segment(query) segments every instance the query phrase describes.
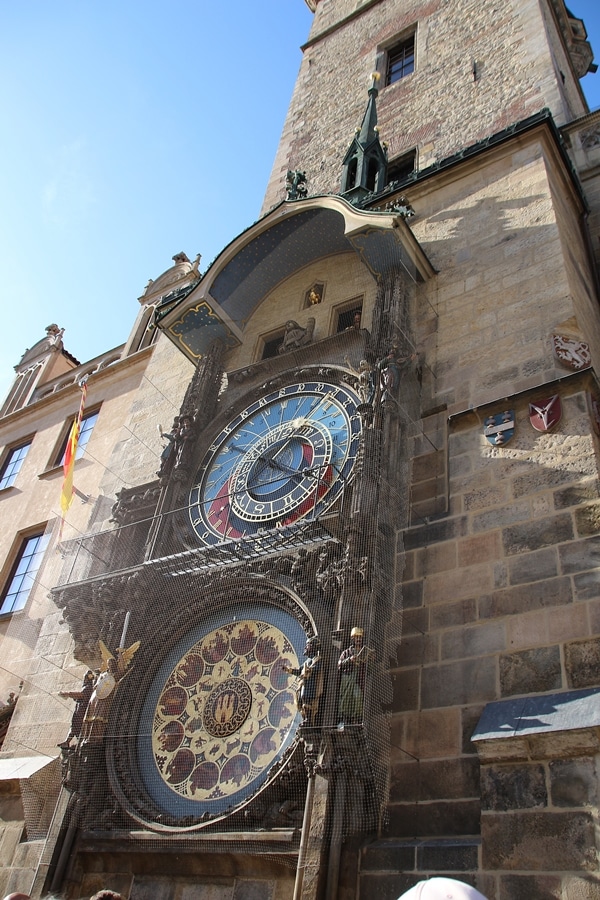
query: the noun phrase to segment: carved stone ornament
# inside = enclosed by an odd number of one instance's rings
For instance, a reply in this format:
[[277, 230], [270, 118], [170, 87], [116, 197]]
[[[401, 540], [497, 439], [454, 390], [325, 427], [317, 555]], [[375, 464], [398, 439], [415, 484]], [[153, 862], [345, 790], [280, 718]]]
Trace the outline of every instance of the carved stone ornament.
[[559, 364], [574, 371], [578, 371], [588, 367], [591, 363], [591, 356], [589, 344], [579, 339], [556, 333], [552, 335], [552, 344], [554, 355]]
[[580, 132], [580, 138], [582, 149], [591, 149], [600, 145], [600, 123], [591, 128]]

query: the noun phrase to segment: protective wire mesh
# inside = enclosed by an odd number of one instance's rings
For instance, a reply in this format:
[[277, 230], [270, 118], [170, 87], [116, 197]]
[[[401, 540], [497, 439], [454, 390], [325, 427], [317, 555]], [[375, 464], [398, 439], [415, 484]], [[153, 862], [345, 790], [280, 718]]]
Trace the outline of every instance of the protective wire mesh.
[[[295, 463], [288, 433], [278, 436], [289, 457], [269, 455], [261, 445], [254, 456], [280, 467], [261, 479], [262, 500], [304, 486], [297, 516], [257, 522], [232, 539], [227, 526], [203, 542], [194, 520], [210, 521], [210, 500], [188, 489], [230, 398], [227, 390], [214, 400], [214, 414], [197, 433], [195, 465], [158, 483], [152, 471], [137, 490], [123, 484], [110, 528], [60, 541], [58, 521], [48, 524], [50, 542], [24, 612], [13, 617], [5, 637], [11, 687], [23, 684], [2, 753], [6, 758], [36, 758], [37, 771], [20, 781], [26, 840], [40, 842], [32, 880], [78, 894], [73, 862], [86, 869], [90, 847], [105, 853], [117, 839], [127, 852], [229, 854], [258, 856], [289, 868], [317, 865], [307, 848], [318, 817], [322, 818], [322, 841], [340, 845], [352, 834], [376, 832], [384, 828], [390, 742], [386, 713], [392, 698], [388, 665], [401, 635], [402, 532], [409, 520], [410, 466], [414, 442], [419, 439], [420, 369], [410, 325], [415, 316], [416, 278], [394, 264], [391, 249], [387, 275], [380, 277], [373, 323], [359, 352], [344, 333], [328, 344], [327, 370], [292, 369], [284, 385], [324, 384], [351, 399], [356, 441], [352, 464], [335, 470], [325, 461]], [[317, 778], [322, 805], [308, 792], [315, 811], [311, 833], [307, 817], [307, 786]], [[243, 491], [240, 480], [219, 497], [232, 508]], [[296, 439], [300, 454], [317, 439], [307, 435]]]

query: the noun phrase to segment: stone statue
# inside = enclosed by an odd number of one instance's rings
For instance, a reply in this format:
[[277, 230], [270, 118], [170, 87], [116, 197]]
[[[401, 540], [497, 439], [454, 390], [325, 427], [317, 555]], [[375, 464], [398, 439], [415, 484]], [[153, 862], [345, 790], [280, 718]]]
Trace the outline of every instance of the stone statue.
[[288, 170], [286, 177], [286, 184], [287, 200], [296, 200], [306, 198], [308, 191], [306, 181], [306, 173], [298, 170]]
[[417, 359], [417, 354], [413, 353], [407, 356], [402, 357], [398, 356], [398, 347], [392, 347], [384, 357], [377, 362], [376, 368], [379, 373], [380, 401], [383, 404], [391, 400], [397, 402], [396, 397], [403, 371], [407, 368], [410, 362]]
[[161, 438], [167, 442], [162, 451], [160, 458], [160, 468], [156, 473], [162, 481], [167, 479], [173, 467], [175, 460], [175, 444], [179, 429], [179, 417], [175, 417], [170, 432], [163, 432], [161, 424], [158, 425], [158, 430]]
[[362, 628], [353, 627], [351, 631], [351, 645], [341, 653], [338, 662], [338, 670], [341, 675], [338, 710], [341, 724], [357, 724], [362, 722], [364, 705], [364, 694], [366, 675], [366, 665], [370, 651], [364, 645], [364, 632]]
[[127, 673], [128, 668], [140, 644], [139, 640], [127, 648], [117, 648], [115, 657], [102, 641], [98, 641], [99, 646], [103, 660], [103, 664], [99, 675], [96, 681], [85, 715], [81, 732], [82, 743], [99, 743], [103, 740], [108, 722], [108, 717], [117, 686]]
[[79, 738], [88, 706], [93, 693], [96, 676], [92, 670], [88, 670], [84, 677], [80, 691], [63, 691], [59, 692], [59, 697], [72, 699], [76, 701], [75, 709], [73, 713], [69, 732], [64, 741], [57, 745], [63, 750], [70, 750], [70, 743], [73, 738]]
[[305, 661], [302, 667], [296, 668], [282, 666], [283, 671], [289, 674], [297, 676], [300, 680], [300, 684], [296, 692], [297, 705], [306, 724], [310, 726], [315, 725], [319, 707], [320, 698], [323, 692], [323, 678], [322, 663], [320, 655], [321, 643], [316, 636], [307, 641], [304, 651]]
[[373, 366], [365, 359], [361, 359], [359, 363], [359, 368], [355, 369], [347, 358], [345, 358], [345, 363], [358, 377], [358, 391], [361, 403], [371, 405], [373, 401], [375, 393], [375, 382]]
[[278, 349], [278, 353], [281, 354], [294, 350], [311, 343], [315, 325], [315, 317], [310, 317], [305, 328], [301, 327], [295, 320], [287, 320], [285, 328], [285, 332], [282, 343]]

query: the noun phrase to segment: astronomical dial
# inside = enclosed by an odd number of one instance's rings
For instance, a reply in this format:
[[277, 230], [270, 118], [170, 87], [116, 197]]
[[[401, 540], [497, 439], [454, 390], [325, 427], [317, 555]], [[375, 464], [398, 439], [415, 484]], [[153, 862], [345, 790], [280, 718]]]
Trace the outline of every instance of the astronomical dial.
[[300, 720], [294, 696], [294, 679], [283, 669], [299, 667], [306, 635], [296, 620], [285, 611], [258, 604], [249, 604], [241, 617], [239, 608], [229, 613], [211, 615], [171, 651], [158, 671], [143, 707], [139, 741], [139, 764], [149, 793], [162, 809], [180, 815], [220, 815], [243, 802], [267, 779], [269, 771], [291, 744]]
[[305, 517], [316, 517], [337, 499], [352, 469], [357, 453], [361, 427], [360, 415], [355, 411], [360, 399], [349, 387], [320, 382], [292, 384], [264, 396], [247, 407], [223, 429], [209, 448], [190, 495], [190, 513], [192, 525], [203, 542], [207, 544], [244, 537], [255, 533], [260, 529], [285, 526]]

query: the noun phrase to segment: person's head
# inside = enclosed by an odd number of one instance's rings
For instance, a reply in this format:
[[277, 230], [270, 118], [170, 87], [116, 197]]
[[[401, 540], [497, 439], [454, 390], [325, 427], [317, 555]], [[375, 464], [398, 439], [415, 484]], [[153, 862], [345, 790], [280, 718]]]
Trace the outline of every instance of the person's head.
[[14, 892], [7, 895], [3, 900], [30, 900], [30, 896], [23, 893], [18, 892]]
[[307, 643], [305, 647], [304, 654], [307, 657], [311, 657], [316, 656], [320, 650], [321, 646], [320, 638], [314, 637], [307, 641]]
[[93, 670], [88, 670], [85, 675], [84, 677], [84, 681], [85, 683], [92, 682], [95, 680], [95, 674]]
[[361, 646], [363, 642], [364, 636], [364, 632], [362, 628], [356, 626], [351, 629], [351, 641], [354, 646]]

